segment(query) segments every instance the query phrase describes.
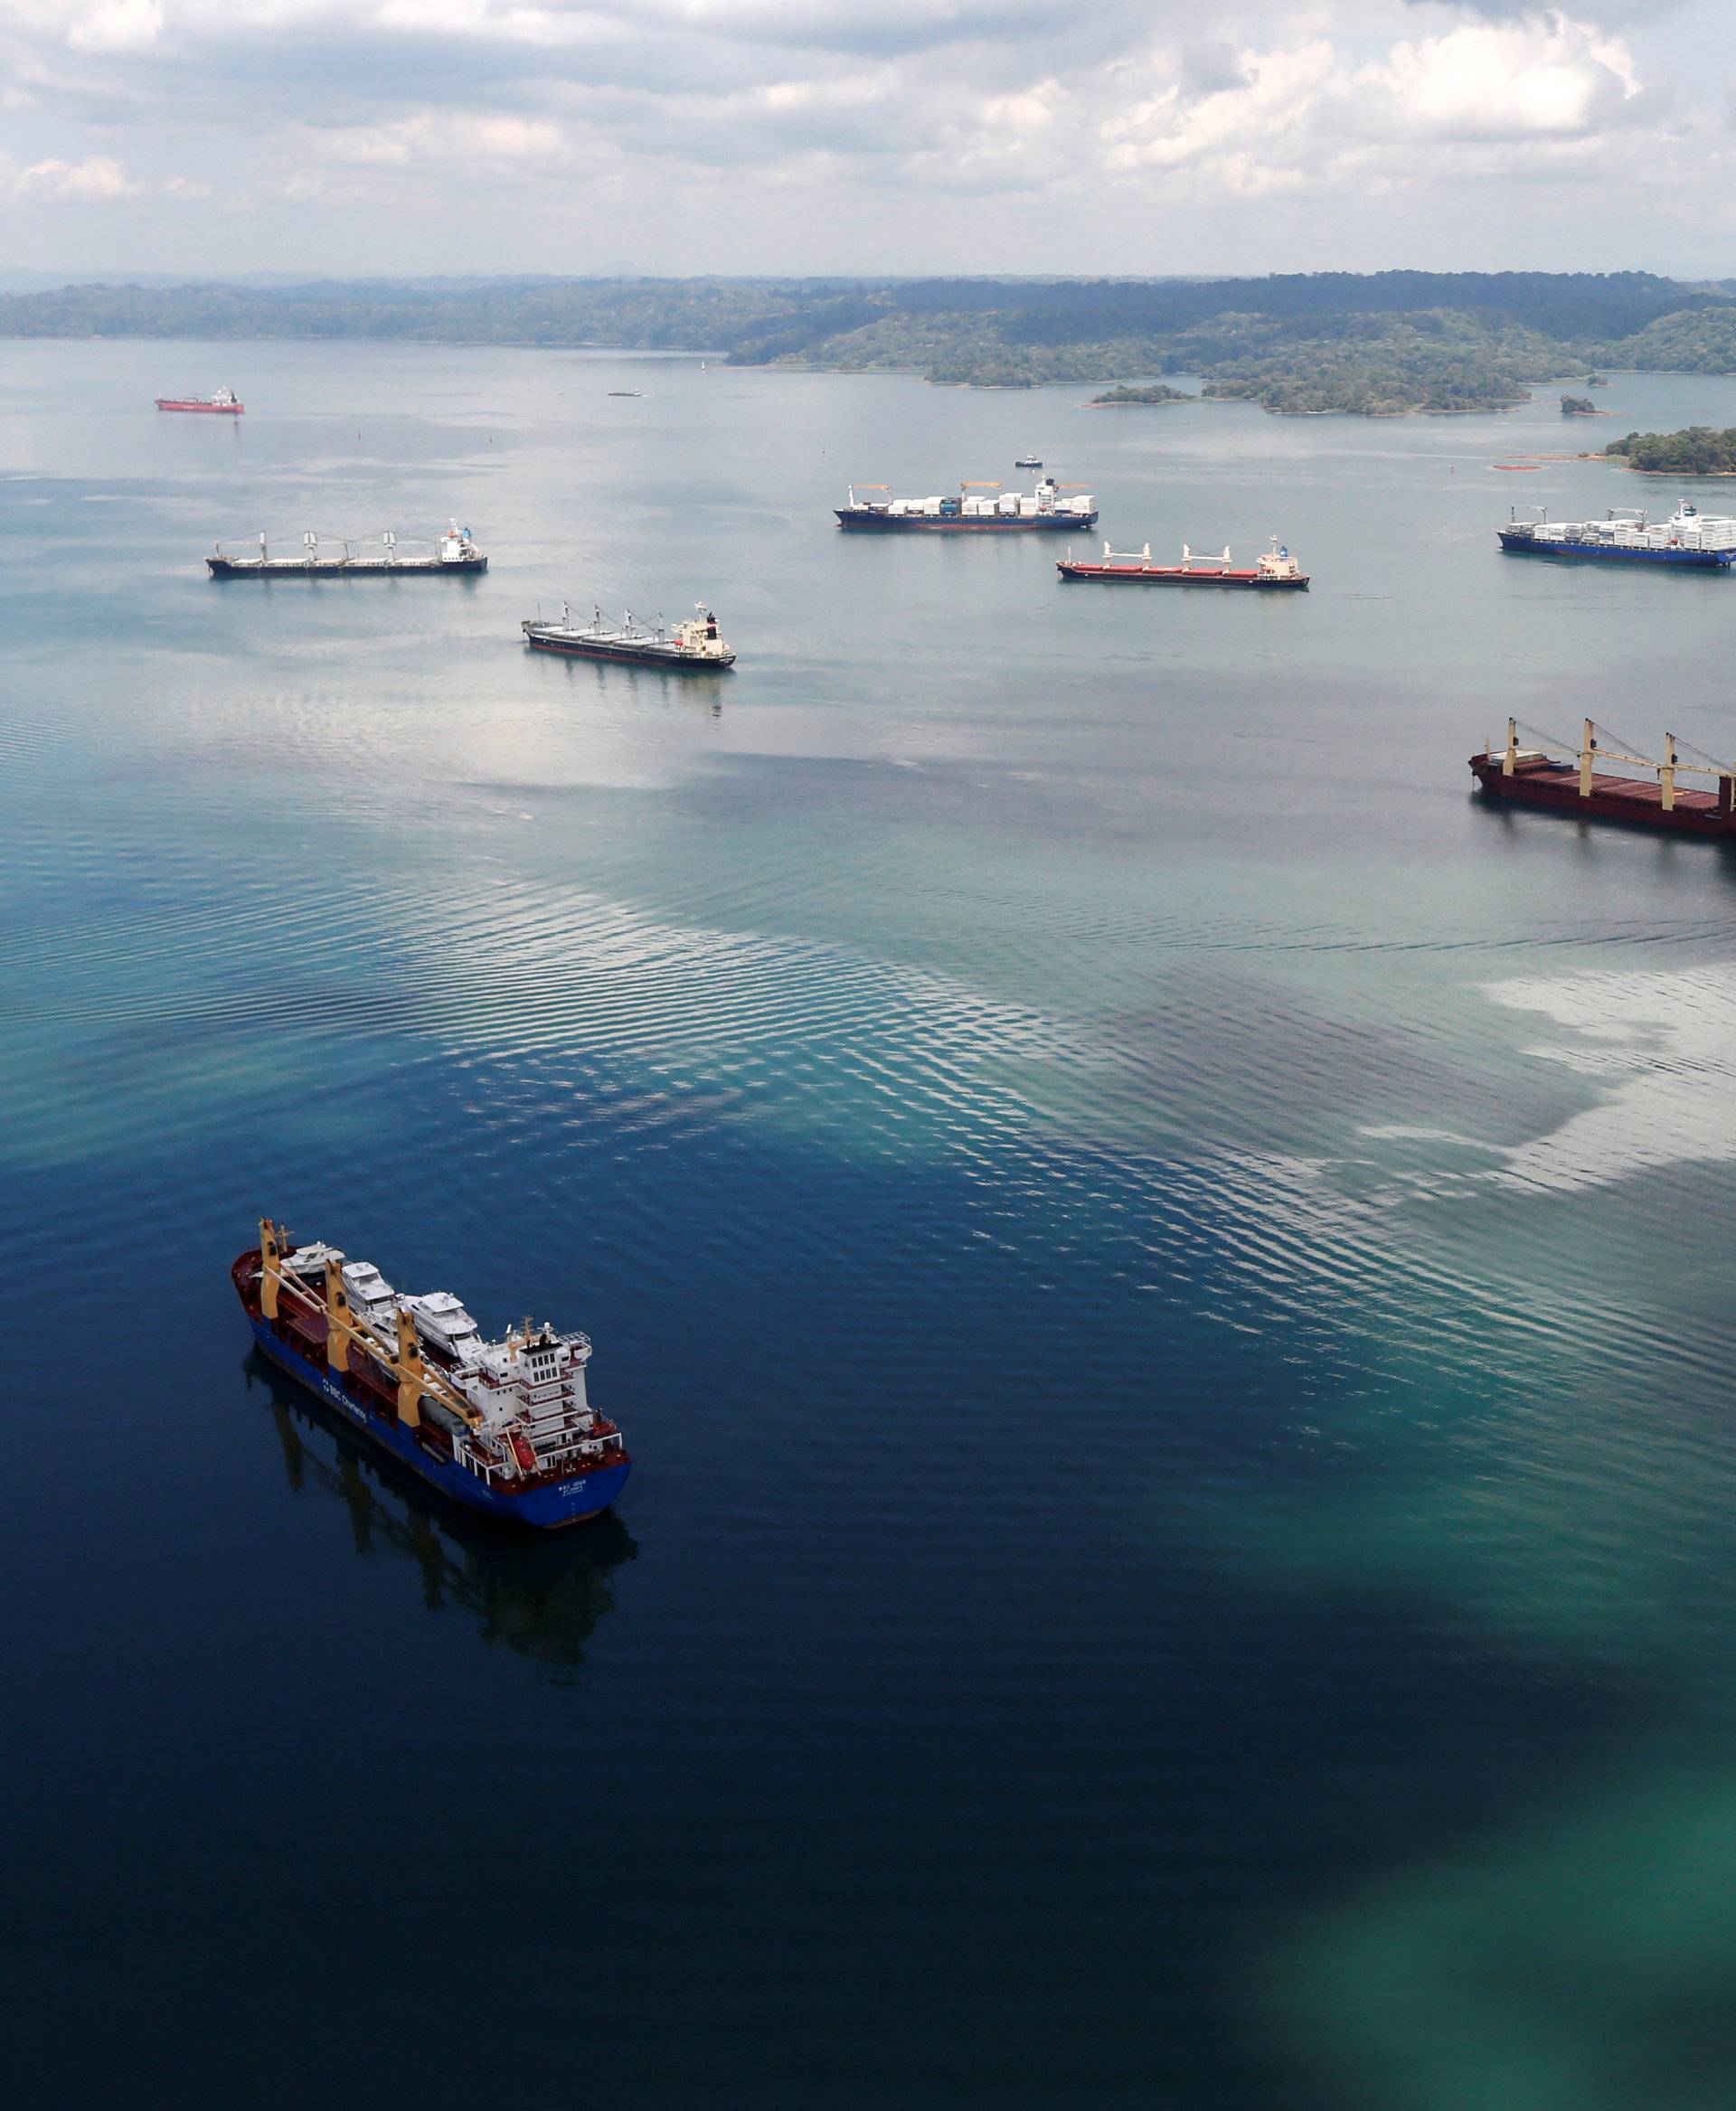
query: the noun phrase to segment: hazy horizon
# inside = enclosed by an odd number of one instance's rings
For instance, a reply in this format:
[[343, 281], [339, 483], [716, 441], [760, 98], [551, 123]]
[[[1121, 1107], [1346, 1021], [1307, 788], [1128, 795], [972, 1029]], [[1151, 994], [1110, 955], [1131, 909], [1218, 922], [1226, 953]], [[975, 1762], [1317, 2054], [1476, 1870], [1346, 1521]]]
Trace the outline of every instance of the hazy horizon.
[[1231, 276], [1335, 269], [1650, 270], [1682, 278], [1731, 272], [1736, 148], [1724, 20], [1711, 0], [1333, 0], [1101, 5], [1067, 17], [1032, 0], [264, 0], [242, 14], [210, 0], [14, 0], [0, 27], [0, 261], [8, 278], [653, 275], [657, 276]]

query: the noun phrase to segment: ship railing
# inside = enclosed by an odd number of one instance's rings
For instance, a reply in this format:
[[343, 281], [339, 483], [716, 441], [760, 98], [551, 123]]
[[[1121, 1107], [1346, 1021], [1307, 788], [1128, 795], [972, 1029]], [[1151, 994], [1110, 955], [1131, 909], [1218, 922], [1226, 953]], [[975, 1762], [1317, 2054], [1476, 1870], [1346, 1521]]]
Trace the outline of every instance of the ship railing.
[[492, 1489], [497, 1482], [510, 1489], [564, 1471], [578, 1458], [590, 1459], [599, 1465], [606, 1463], [610, 1451], [624, 1452], [624, 1444], [618, 1431], [607, 1437], [593, 1437], [554, 1452], [536, 1452], [536, 1466], [530, 1470], [486, 1459], [464, 1442], [455, 1443], [453, 1456], [456, 1463], [468, 1470]]

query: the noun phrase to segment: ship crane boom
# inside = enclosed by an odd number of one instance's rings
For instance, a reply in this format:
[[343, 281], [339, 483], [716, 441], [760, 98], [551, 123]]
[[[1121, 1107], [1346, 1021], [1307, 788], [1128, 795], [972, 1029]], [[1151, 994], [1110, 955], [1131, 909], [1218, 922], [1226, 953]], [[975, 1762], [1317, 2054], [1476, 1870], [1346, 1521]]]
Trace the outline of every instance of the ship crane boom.
[[[326, 1317], [330, 1331], [335, 1308], [339, 1313], [338, 1330], [348, 1341], [359, 1342], [400, 1383], [400, 1418], [413, 1423], [417, 1418], [414, 1394], [427, 1394], [460, 1418], [472, 1432], [481, 1432], [484, 1418], [460, 1391], [422, 1359], [410, 1315], [401, 1310], [396, 1341], [349, 1308], [347, 1296], [341, 1293], [324, 1301], [281, 1268], [288, 1241], [286, 1230], [268, 1218], [260, 1220], [260, 1250], [264, 1310], [273, 1317], [286, 1296], [307, 1312]], [[335, 1255], [327, 1272], [342, 1279], [342, 1255]]]

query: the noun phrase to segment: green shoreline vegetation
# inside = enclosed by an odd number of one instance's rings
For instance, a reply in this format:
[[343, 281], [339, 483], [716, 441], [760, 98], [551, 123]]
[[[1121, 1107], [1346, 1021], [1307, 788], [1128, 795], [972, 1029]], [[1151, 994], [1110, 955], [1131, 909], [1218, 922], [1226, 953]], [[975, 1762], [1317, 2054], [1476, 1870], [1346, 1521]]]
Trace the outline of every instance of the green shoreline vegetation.
[[1697, 426], [1665, 434], [1632, 432], [1603, 448], [1604, 457], [1625, 459], [1629, 467], [1644, 474], [1685, 476], [1736, 476], [1736, 429], [1719, 429]]
[[[1447, 273], [1390, 271], [1212, 279], [527, 278], [322, 281], [290, 287], [85, 285], [0, 297], [0, 337], [319, 338], [703, 352], [738, 365], [924, 375], [933, 384], [1011, 388], [1058, 383], [1109, 384], [1127, 375], [1198, 374], [1206, 398], [1250, 400], [1278, 414], [1384, 416], [1497, 410], [1566, 374], [1602, 386], [1599, 367], [1736, 373], [1736, 280], [1692, 285], [1647, 274]], [[1175, 395], [1109, 391], [1104, 402], [1174, 401]]]

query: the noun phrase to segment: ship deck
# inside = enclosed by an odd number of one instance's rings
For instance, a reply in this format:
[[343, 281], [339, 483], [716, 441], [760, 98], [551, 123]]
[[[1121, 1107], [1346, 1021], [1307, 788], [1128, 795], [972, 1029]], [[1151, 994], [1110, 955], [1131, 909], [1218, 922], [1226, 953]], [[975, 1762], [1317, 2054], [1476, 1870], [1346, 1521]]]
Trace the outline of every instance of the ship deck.
[[1594, 770], [1589, 795], [1580, 795], [1578, 767], [1571, 763], [1528, 759], [1521, 761], [1511, 777], [1504, 775], [1499, 755], [1473, 757], [1471, 766], [1486, 793], [1522, 805], [1542, 806], [1585, 817], [1618, 821], [1676, 832], [1736, 837], [1736, 815], [1722, 809], [1716, 793], [1678, 787], [1672, 809], [1665, 810], [1660, 783]]
[[1269, 589], [1297, 589], [1307, 587], [1307, 576], [1273, 577], [1252, 569], [1236, 568], [1203, 569], [1175, 566], [1111, 565], [1061, 561], [1056, 567], [1063, 577], [1095, 581], [1125, 581], [1142, 584]]

